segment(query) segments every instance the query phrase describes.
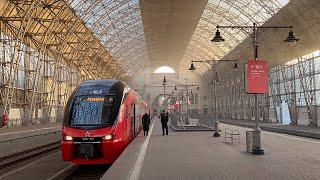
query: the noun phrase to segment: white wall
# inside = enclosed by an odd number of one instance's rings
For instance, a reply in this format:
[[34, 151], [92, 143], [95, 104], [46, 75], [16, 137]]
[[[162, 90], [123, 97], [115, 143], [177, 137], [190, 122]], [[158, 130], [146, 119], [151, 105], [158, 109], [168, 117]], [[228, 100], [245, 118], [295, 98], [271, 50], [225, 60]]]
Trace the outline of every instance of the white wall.
[[9, 114], [9, 119], [21, 119], [21, 116], [23, 116], [23, 112], [22, 110], [21, 112], [22, 108], [11, 108]]
[[297, 108], [300, 110], [298, 110], [299, 114], [298, 116], [298, 120], [297, 124], [300, 125], [308, 125], [309, 123], [307, 108], [305, 107], [301, 108]]

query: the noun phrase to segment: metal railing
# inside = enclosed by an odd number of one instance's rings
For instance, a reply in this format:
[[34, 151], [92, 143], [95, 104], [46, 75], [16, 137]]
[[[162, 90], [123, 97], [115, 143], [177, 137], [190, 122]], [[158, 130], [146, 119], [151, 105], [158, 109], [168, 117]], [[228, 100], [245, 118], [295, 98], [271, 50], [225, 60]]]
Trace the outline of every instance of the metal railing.
[[230, 139], [233, 144], [234, 141], [238, 141], [240, 144], [240, 134], [238, 130], [231, 130], [230, 128], [226, 128], [225, 131], [225, 140], [227, 143], [227, 139]]
[[12, 127], [16, 127], [18, 124], [18, 126], [22, 125], [22, 120], [17, 118], [13, 119], [10, 119], [7, 124], [7, 128]]
[[177, 118], [179, 118], [175, 115], [171, 114], [169, 118], [170, 118], [170, 123], [172, 126], [177, 127]]
[[185, 122], [187, 117], [188, 119], [187, 115], [180, 114], [179, 117], [180, 124], [185, 131]]
[[[183, 127], [181, 128], [185, 129], [184, 122], [184, 118], [182, 114], [174, 113], [176, 114], [170, 114], [170, 121], [171, 125], [175, 127], [175, 128], [179, 128]], [[179, 121], [179, 125], [178, 123]]]
[[39, 118], [35, 119], [31, 122], [24, 124], [23, 125], [23, 120], [18, 118], [9, 119], [9, 120], [7, 124], [5, 127], [7, 128], [12, 127], [23, 126], [27, 126], [33, 124], [31, 125], [36, 124], [47, 123], [51, 123], [62, 122], [56, 117], [50, 117], [50, 120], [46, 122], [43, 121], [43, 118]]
[[213, 118], [208, 114], [195, 114], [191, 117], [198, 119], [199, 119], [199, 124], [208, 128], [212, 128], [213, 126]]

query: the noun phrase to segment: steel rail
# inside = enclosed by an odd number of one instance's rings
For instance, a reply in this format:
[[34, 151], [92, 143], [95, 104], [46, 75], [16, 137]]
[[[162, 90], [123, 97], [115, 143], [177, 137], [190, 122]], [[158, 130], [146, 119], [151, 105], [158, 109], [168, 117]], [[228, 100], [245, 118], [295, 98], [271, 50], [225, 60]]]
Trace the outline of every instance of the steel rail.
[[60, 146], [60, 141], [55, 141], [57, 142], [54, 142], [40, 146], [26, 150], [12, 154], [6, 156], [0, 157], [0, 170], [1, 170], [14, 165], [25, 162], [26, 161], [39, 156], [46, 153], [53, 151], [59, 148]]

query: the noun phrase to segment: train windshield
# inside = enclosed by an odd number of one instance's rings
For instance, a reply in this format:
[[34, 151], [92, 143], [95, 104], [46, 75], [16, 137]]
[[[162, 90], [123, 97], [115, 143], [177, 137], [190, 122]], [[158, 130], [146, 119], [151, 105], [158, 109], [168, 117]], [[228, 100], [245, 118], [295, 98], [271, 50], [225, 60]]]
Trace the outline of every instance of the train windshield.
[[89, 126], [104, 125], [108, 126], [113, 124], [117, 117], [116, 104], [114, 98], [114, 96], [79, 96], [75, 98], [72, 108], [70, 120], [69, 123], [70, 126]]

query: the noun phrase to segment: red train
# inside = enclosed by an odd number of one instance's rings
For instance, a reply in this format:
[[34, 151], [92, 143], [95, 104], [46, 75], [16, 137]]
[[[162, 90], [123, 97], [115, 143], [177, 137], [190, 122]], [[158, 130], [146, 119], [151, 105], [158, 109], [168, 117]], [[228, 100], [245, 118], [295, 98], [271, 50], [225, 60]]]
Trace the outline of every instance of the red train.
[[123, 82], [114, 80], [88, 80], [77, 87], [69, 99], [65, 109], [62, 128], [62, 138], [61, 143], [62, 159], [66, 161], [71, 161], [77, 164], [106, 164], [113, 163], [135, 136], [139, 133], [142, 128], [141, 118], [143, 114], [149, 111], [148, 105], [136, 92], [131, 89]]

